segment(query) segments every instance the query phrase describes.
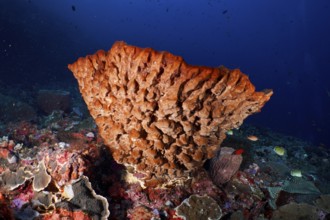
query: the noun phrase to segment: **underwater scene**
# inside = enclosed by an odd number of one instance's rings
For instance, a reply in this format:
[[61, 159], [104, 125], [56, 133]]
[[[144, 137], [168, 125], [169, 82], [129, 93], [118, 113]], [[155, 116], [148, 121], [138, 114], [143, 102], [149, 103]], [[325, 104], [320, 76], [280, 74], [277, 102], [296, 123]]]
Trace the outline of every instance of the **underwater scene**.
[[113, 220], [271, 220], [287, 219], [330, 220], [330, 3], [326, 0], [313, 1], [303, 0], [284, 1], [236, 0], [94, 0], [0, 0], [0, 220], [108, 219]]

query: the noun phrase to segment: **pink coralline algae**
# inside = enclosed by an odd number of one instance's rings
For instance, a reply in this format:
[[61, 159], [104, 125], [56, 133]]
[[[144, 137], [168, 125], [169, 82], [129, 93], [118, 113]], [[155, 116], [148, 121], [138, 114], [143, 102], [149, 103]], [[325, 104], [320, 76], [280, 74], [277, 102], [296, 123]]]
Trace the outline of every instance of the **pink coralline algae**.
[[67, 219], [92, 220], [92, 218], [82, 211], [78, 210], [74, 211], [75, 210], [69, 210], [61, 208], [57, 208], [54, 212], [47, 214], [43, 216], [42, 220], [48, 220], [63, 219]]
[[0, 160], [1, 158], [8, 159], [12, 151], [14, 150], [15, 144], [13, 140], [9, 140], [8, 137], [4, 136], [5, 137], [0, 138]]
[[15, 144], [13, 140], [9, 140], [7, 136], [6, 138], [5, 136], [1, 138], [0, 139], [0, 148], [5, 148], [9, 150], [13, 150], [15, 145]]
[[202, 219], [215, 220], [219, 220], [222, 216], [222, 211], [221, 209], [215, 200], [208, 196], [204, 196], [192, 195], [190, 197], [186, 199], [175, 209], [176, 211], [177, 216], [182, 218], [185, 220], [198, 220]]
[[49, 144], [53, 144], [57, 142], [55, 134], [51, 131], [47, 129], [44, 129], [38, 130], [37, 125], [30, 122], [24, 121], [22, 121], [22, 122], [10, 124], [8, 129], [10, 137], [17, 143], [23, 144], [25, 146], [32, 147], [36, 146], [40, 147], [45, 146], [49, 146]]
[[223, 196], [224, 198], [224, 194], [221, 189], [216, 186], [209, 177], [202, 177], [202, 178], [194, 180], [191, 185], [191, 193], [198, 195], [208, 195], [214, 199], [216, 200], [220, 200]]
[[131, 200], [133, 203], [133, 208], [134, 206], [145, 205], [150, 205], [151, 202], [149, 200], [146, 194], [143, 190], [140, 184], [131, 184], [127, 190], [125, 192], [125, 199]]
[[166, 188], [148, 188], [144, 189], [138, 184], [130, 184], [128, 188], [125, 193], [125, 198], [131, 201], [133, 207], [141, 206], [142, 205], [148, 207], [152, 209], [158, 209], [167, 208], [168, 205], [177, 205], [189, 194], [185, 189], [180, 187]]
[[37, 130], [37, 126], [31, 123], [26, 121], [23, 121], [17, 124], [12, 124], [11, 126], [13, 127], [9, 130], [12, 130], [12, 137], [17, 141], [24, 141], [29, 138], [33, 135], [36, 134]]
[[26, 187], [23, 186], [19, 188], [21, 188], [20, 193], [12, 200], [11, 207], [19, 209], [25, 204], [30, 202], [34, 195], [34, 192], [31, 186], [30, 185]]
[[133, 208], [129, 210], [128, 209], [128, 213], [127, 217], [131, 220], [136, 220], [159, 219], [159, 215], [146, 207], [142, 206], [138, 206], [134, 208]]
[[82, 152], [77, 150], [67, 149], [63, 149], [57, 148], [59, 149], [42, 151], [41, 154], [46, 166], [49, 173], [58, 185], [61, 186], [65, 185], [65, 184], [77, 179], [82, 175], [87, 168], [83, 156]]
[[154, 188], [147, 188], [147, 192], [149, 200], [152, 201], [157, 201], [157, 206], [150, 206], [153, 208], [159, 208], [157, 209], [163, 208], [167, 205], [165, 204], [171, 204], [175, 205], [179, 204], [182, 199], [186, 196], [187, 196], [187, 193], [183, 187], [173, 187], [171, 188], [164, 188], [160, 189]]

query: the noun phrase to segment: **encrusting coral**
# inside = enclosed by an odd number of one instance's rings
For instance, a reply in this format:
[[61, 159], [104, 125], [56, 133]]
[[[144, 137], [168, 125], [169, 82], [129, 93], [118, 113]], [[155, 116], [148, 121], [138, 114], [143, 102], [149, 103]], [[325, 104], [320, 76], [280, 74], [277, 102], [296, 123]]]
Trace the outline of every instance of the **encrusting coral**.
[[206, 160], [214, 156], [225, 136], [226, 131], [240, 126], [245, 118], [249, 115], [259, 111], [270, 98], [272, 94], [271, 90], [256, 92], [248, 77], [237, 69], [231, 70], [224, 67], [216, 68], [187, 65], [182, 58], [166, 52], [158, 52], [150, 48], [140, 48], [128, 45], [123, 42], [116, 42], [108, 52], [100, 50], [95, 54], [80, 59], [68, 66], [78, 81], [80, 90], [92, 116], [98, 126], [100, 134], [111, 151], [113, 156], [116, 161], [128, 167], [133, 168], [133, 172], [144, 174], [144, 179], [149, 185], [163, 183], [170, 180], [174, 182], [189, 179], [194, 171], [200, 169]]

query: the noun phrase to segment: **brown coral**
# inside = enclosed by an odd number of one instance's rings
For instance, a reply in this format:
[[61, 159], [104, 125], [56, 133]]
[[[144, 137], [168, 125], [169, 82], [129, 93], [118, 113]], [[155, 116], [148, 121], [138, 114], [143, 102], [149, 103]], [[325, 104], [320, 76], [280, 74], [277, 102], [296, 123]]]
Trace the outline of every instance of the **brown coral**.
[[213, 156], [225, 137], [225, 131], [240, 126], [245, 118], [249, 115], [259, 111], [272, 95], [272, 91], [256, 92], [254, 87], [246, 76], [237, 69], [231, 70], [224, 67], [216, 68], [187, 65], [182, 58], [166, 52], [157, 52], [150, 48], [144, 49], [128, 45], [123, 42], [116, 42], [109, 52], [99, 51], [95, 54], [80, 59], [68, 66], [78, 81], [80, 90], [92, 116], [98, 125], [100, 134], [110, 149], [115, 160], [120, 163], [133, 167], [135, 171], [147, 174], [148, 179], [163, 181], [170, 179], [178, 180], [182, 177], [186, 178], [195, 170], [201, 168], [205, 160]]

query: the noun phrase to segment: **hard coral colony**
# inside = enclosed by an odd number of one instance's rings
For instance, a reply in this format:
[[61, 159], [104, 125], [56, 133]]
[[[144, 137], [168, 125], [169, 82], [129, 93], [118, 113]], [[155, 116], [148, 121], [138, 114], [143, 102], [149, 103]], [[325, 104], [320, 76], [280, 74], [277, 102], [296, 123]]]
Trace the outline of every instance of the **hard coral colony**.
[[150, 48], [144, 49], [128, 45], [123, 42], [116, 42], [108, 52], [99, 51], [95, 54], [80, 59], [68, 66], [78, 81], [80, 90], [91, 114], [99, 128], [99, 132], [117, 162], [123, 164], [134, 172], [144, 174], [145, 178], [142, 180], [148, 185], [171, 185], [190, 179], [194, 171], [201, 169], [205, 161], [213, 157], [226, 136], [226, 132], [241, 125], [244, 119], [249, 115], [259, 111], [272, 95], [271, 89], [256, 93], [254, 87], [246, 76], [237, 69], [231, 70], [224, 67], [214, 68], [187, 65], [182, 58], [166, 52], [157, 52]]

